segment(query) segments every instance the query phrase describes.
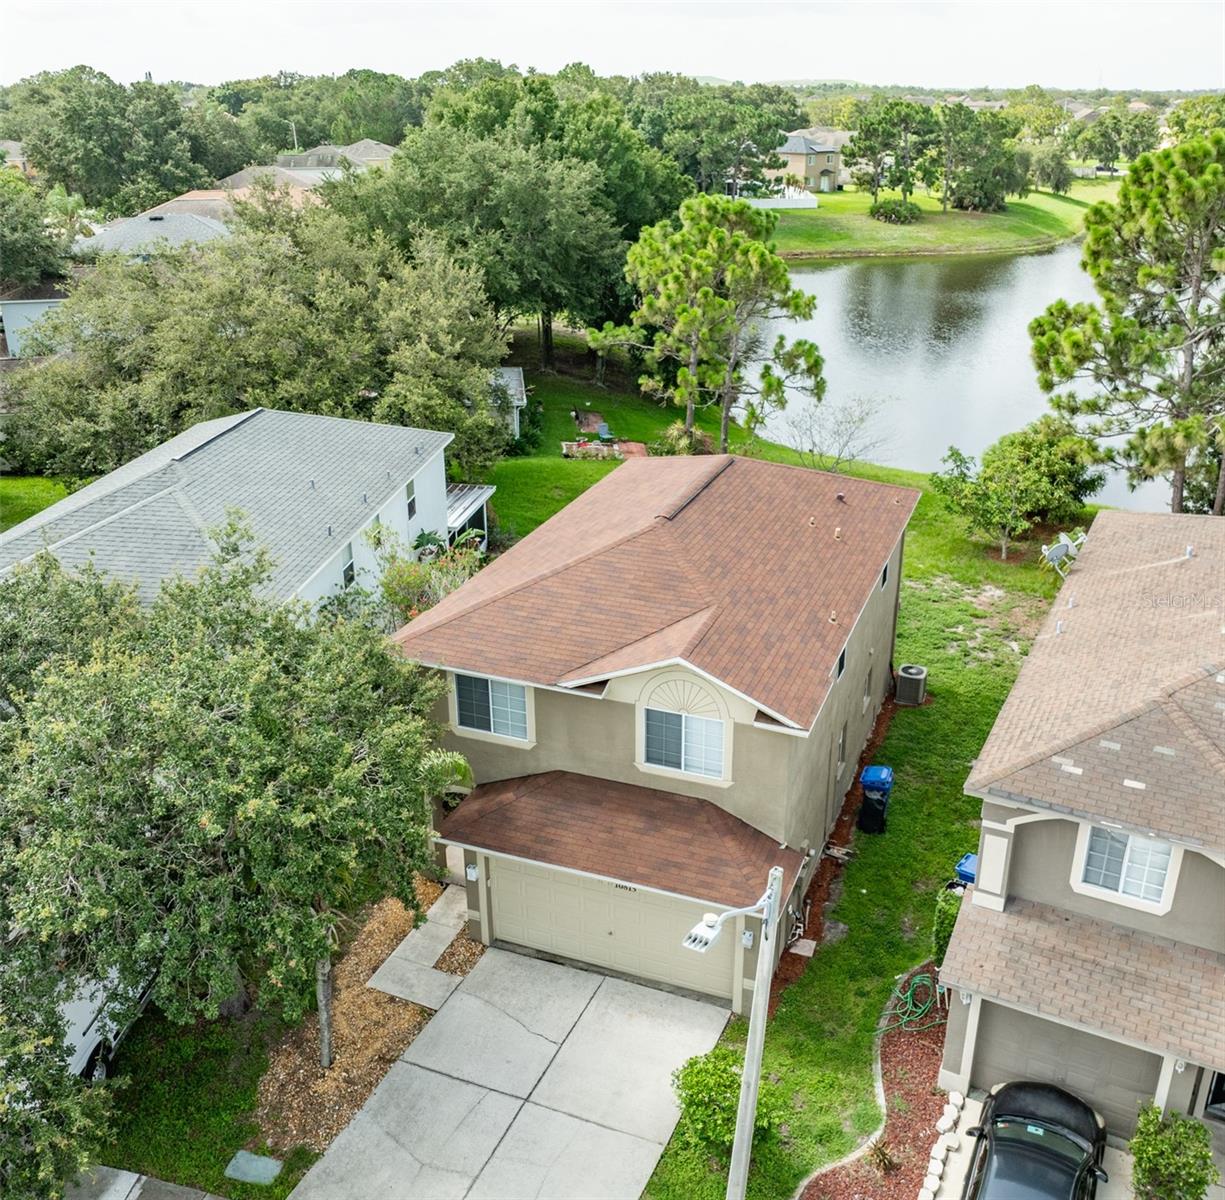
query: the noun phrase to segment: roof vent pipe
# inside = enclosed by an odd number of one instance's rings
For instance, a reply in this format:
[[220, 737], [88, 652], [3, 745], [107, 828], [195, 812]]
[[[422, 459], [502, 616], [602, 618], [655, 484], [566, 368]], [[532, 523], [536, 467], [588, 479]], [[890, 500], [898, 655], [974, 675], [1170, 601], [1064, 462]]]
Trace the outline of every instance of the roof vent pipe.
[[1057, 620], [1056, 625], [1055, 634], [1059, 635], [1063, 633], [1063, 628], [1064, 624], [1062, 620]]
[[310, 490], [315, 490], [315, 482], [313, 478], [308, 481]]
[[834, 534], [835, 540], [841, 540], [842, 532], [841, 527], [836, 527]]
[[846, 501], [846, 497], [844, 492], [837, 492], [836, 495], [836, 499], [838, 502], [845, 503]]
[[1187, 544], [1185, 551], [1185, 558], [1190, 559], [1194, 557], [1194, 548], [1192, 544]]
[[327, 534], [329, 537], [332, 536], [332, 532], [333, 528], [331, 525], [327, 525]]

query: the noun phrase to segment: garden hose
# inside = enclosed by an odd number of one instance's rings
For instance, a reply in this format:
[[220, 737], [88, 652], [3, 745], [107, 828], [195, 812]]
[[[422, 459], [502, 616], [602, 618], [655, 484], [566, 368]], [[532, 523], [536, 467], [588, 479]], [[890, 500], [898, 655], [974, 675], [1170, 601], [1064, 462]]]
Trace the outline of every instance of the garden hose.
[[[911, 976], [905, 984], [895, 987], [886, 1013], [888, 1020], [882, 1027], [881, 1033], [897, 1027], [912, 1032], [933, 1027], [945, 1022], [946, 1018], [938, 1003], [938, 994], [936, 982], [931, 975], [925, 972], [920, 972]], [[925, 1019], [935, 1009], [935, 1016], [930, 1019]]]

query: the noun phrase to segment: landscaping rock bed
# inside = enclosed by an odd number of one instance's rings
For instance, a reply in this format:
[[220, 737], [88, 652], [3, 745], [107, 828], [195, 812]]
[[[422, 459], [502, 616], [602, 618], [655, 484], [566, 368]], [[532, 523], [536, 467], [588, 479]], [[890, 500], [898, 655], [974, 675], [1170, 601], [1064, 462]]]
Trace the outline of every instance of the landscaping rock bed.
[[[318, 1064], [318, 1017], [312, 1013], [270, 1052], [268, 1068], [259, 1084], [256, 1116], [261, 1132], [250, 1148], [262, 1149], [264, 1140], [276, 1152], [303, 1145], [321, 1153], [350, 1121], [389, 1069], [430, 1019], [430, 1011], [366, 986], [370, 977], [414, 926], [414, 913], [395, 899], [386, 899], [372, 906], [361, 928], [333, 969], [334, 1065], [326, 1072]], [[415, 887], [420, 912], [426, 911], [443, 890], [436, 882], [418, 877]]]
[[881, 1138], [894, 1163], [893, 1169], [882, 1171], [874, 1164], [870, 1153], [816, 1175], [803, 1191], [803, 1200], [914, 1200], [923, 1184], [932, 1145], [940, 1137], [935, 1127], [944, 1110], [946, 1096], [937, 1083], [945, 1027], [943, 1023], [913, 1031], [890, 1029], [882, 1038], [880, 1050], [882, 1080], [887, 1102], [887, 1119]]

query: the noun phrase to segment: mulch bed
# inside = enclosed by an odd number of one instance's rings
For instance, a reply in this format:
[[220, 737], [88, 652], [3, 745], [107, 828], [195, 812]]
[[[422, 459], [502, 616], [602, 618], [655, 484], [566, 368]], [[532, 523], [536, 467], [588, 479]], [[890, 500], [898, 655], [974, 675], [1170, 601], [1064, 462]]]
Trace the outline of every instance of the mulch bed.
[[456, 936], [434, 965], [437, 970], [460, 976], [465, 976], [473, 969], [487, 948], [484, 944], [470, 937], [462, 929]]
[[946, 1095], [937, 1084], [945, 1028], [943, 1023], [913, 1032], [895, 1028], [885, 1034], [880, 1045], [882, 1076], [887, 1102], [887, 1123], [882, 1137], [896, 1166], [882, 1173], [866, 1155], [846, 1165], [836, 1167], [812, 1179], [803, 1193], [803, 1200], [913, 1200], [923, 1183], [932, 1146], [938, 1138], [935, 1126], [943, 1111]]
[[[884, 702], [858, 764], [853, 783], [847, 793], [842, 810], [828, 839], [827, 846], [845, 848], [852, 842], [857, 817], [863, 796], [859, 779], [864, 767], [873, 763], [886, 734], [897, 706], [890, 696]], [[838, 899], [844, 862], [823, 853], [803, 899], [808, 915], [801, 937], [814, 940], [819, 944], [826, 938], [828, 913]], [[787, 949], [782, 955], [771, 984], [769, 1016], [773, 1016], [783, 992], [802, 977], [812, 960]]]
[[[265, 1140], [279, 1153], [304, 1145], [318, 1152], [323, 1152], [363, 1105], [388, 1070], [430, 1019], [429, 1010], [366, 986], [368, 980], [414, 926], [414, 912], [392, 897], [372, 906], [358, 933], [333, 968], [333, 1067], [325, 1072], [318, 1064], [318, 1017], [312, 1012], [269, 1053], [269, 1066], [259, 1084], [256, 1117], [261, 1131], [248, 1148], [259, 1149]], [[418, 911], [425, 912], [443, 891], [438, 883], [418, 876], [415, 887]]]

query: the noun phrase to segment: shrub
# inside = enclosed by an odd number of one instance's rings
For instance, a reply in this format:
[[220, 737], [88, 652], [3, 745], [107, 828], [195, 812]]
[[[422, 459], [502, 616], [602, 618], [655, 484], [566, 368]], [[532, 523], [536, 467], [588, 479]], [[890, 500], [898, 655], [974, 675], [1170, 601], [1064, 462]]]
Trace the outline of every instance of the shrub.
[[651, 455], [661, 456], [680, 455], [705, 455], [714, 453], [714, 444], [710, 435], [696, 428], [686, 433], [683, 421], [677, 421], [667, 427], [658, 439], [649, 445], [648, 450]]
[[1135, 1133], [1128, 1146], [1133, 1157], [1132, 1186], [1137, 1200], [1202, 1200], [1211, 1185], [1219, 1181], [1219, 1173], [1214, 1165], [1209, 1130], [1200, 1122], [1175, 1113], [1165, 1117], [1154, 1103], [1141, 1108]]
[[869, 215], [873, 218], [883, 222], [902, 225], [916, 222], [921, 217], [921, 210], [918, 205], [910, 201], [897, 199], [875, 201], [869, 208]]
[[953, 890], [943, 890], [937, 896], [933, 922], [932, 937], [933, 959], [937, 967], [942, 965], [952, 934], [960, 908], [963, 896], [961, 892]]
[[[727, 1160], [733, 1145], [743, 1065], [740, 1055], [729, 1047], [720, 1045], [705, 1055], [691, 1058], [673, 1073], [672, 1079], [681, 1109], [679, 1128], [683, 1138], [699, 1149]], [[782, 1100], [776, 1088], [763, 1080], [759, 1093], [754, 1134], [754, 1145], [766, 1138], [777, 1127], [783, 1108]]]

